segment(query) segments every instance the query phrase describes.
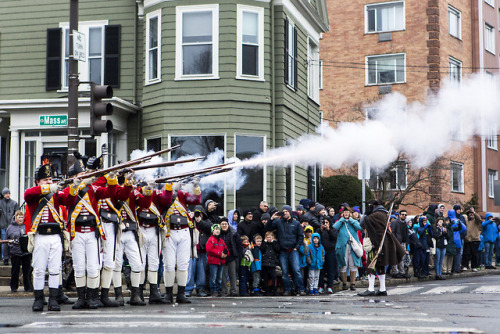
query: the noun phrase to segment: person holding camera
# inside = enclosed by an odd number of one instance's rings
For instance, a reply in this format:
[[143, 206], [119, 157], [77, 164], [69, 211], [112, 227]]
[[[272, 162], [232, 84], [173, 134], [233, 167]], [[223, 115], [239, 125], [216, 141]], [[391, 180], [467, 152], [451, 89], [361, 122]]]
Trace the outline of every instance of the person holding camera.
[[322, 222], [321, 227], [319, 231], [321, 238], [321, 243], [324, 248], [325, 252], [325, 257], [324, 266], [320, 273], [319, 286], [318, 292], [322, 293], [324, 287], [325, 275], [326, 277], [326, 285], [328, 294], [333, 294], [333, 290], [334, 280], [338, 275], [337, 270], [337, 262], [335, 249], [337, 240], [338, 231], [335, 229], [333, 227], [329, 220], [328, 216], [322, 217]]
[[266, 230], [271, 231], [276, 230], [278, 239], [280, 246], [280, 252], [279, 257], [282, 270], [282, 276], [284, 287], [284, 296], [290, 296], [291, 294], [292, 288], [289, 276], [289, 271], [291, 270], [293, 274], [296, 287], [299, 295], [304, 296], [306, 295], [300, 268], [299, 256], [298, 249], [303, 245], [303, 231], [302, 227], [298, 221], [292, 218], [291, 214], [292, 210], [292, 206], [286, 205], [282, 207], [281, 215], [277, 212], [273, 213], [270, 220], [266, 223]]

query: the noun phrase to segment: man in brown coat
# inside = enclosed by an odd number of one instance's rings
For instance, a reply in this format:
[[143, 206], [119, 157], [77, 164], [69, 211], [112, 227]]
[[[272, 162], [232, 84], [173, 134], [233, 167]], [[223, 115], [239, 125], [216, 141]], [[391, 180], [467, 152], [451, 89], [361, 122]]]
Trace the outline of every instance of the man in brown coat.
[[478, 250], [480, 242], [480, 237], [482, 230], [482, 222], [481, 218], [475, 211], [472, 206], [467, 213], [468, 222], [467, 223], [467, 233], [464, 240], [464, 244], [462, 262], [462, 267], [469, 268], [469, 263], [471, 264], [470, 268], [475, 272], [479, 266], [478, 261]]
[[[357, 294], [360, 296], [387, 296], [385, 284], [385, 266], [390, 265], [397, 265], [402, 259], [405, 254], [404, 249], [389, 229], [387, 231], [380, 254], [378, 256], [375, 268], [378, 274], [380, 287], [376, 293], [374, 289], [375, 281], [375, 275], [370, 272], [368, 276], [369, 286], [367, 291]], [[366, 214], [362, 222], [362, 227], [366, 229], [366, 232], [372, 243], [375, 251], [378, 251], [386, 230], [388, 222], [389, 212], [376, 200], [369, 200], [367, 203], [368, 206]]]

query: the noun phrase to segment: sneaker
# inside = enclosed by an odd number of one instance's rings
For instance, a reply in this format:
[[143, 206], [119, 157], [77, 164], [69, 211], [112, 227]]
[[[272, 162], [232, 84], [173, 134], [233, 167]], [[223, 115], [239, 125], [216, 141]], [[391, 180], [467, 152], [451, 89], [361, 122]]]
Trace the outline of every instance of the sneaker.
[[320, 288], [317, 290], [319, 294], [323, 294], [324, 293], [324, 289], [322, 288]]
[[300, 291], [298, 294], [298, 296], [306, 296], [306, 292], [304, 291]]
[[332, 288], [328, 287], [327, 290], [328, 294], [333, 294], [333, 292]]
[[291, 291], [284, 291], [283, 296], [291, 296]]
[[473, 267], [472, 272], [478, 272], [478, 271], [475, 267], [474, 269]]
[[462, 267], [461, 269], [462, 271], [466, 271], [469, 269], [466, 267]]
[[319, 295], [319, 293], [317, 289], [313, 289], [314, 296], [315, 295]]
[[18, 291], [18, 289], [16, 289], [12, 288], [11, 291], [12, 292], [14, 293]]
[[366, 290], [366, 291], [358, 293], [358, 296], [367, 297], [371, 296], [375, 296], [376, 295], [375, 291]]
[[203, 290], [201, 290], [198, 294], [199, 297], [206, 297], [209, 295]]

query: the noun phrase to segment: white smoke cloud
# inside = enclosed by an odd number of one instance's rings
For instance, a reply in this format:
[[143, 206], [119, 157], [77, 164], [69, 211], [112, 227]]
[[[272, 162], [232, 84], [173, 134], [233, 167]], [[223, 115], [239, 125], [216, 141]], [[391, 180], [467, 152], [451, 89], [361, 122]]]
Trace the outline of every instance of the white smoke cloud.
[[[384, 168], [394, 161], [402, 153], [407, 157], [413, 168], [428, 166], [437, 158], [458, 148], [474, 135], [486, 135], [488, 126], [500, 123], [500, 99], [498, 78], [487, 75], [476, 75], [458, 84], [446, 81], [438, 94], [429, 98], [428, 103], [408, 103], [405, 97], [398, 93], [390, 94], [374, 106], [377, 110], [375, 119], [362, 122], [342, 122], [334, 129], [325, 122], [318, 127], [315, 135], [305, 135], [294, 141], [288, 146], [267, 151], [259, 156], [242, 161], [238, 166], [244, 168], [271, 166], [285, 167], [293, 164], [303, 166], [321, 164], [334, 169], [354, 164], [361, 160], [368, 161], [373, 168]], [[459, 133], [461, 140], [457, 141], [452, 138], [453, 133]]]

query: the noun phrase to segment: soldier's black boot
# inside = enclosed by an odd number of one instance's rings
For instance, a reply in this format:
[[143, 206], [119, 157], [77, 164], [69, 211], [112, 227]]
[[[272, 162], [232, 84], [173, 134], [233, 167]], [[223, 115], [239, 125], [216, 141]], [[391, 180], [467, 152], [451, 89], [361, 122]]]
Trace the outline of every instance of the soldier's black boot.
[[139, 287], [132, 287], [131, 290], [130, 305], [135, 306], [144, 306], [147, 304], [141, 300], [139, 291]]
[[173, 304], [173, 287], [166, 287], [166, 293], [164, 297], [164, 299], [167, 304]]
[[92, 288], [94, 289], [87, 288], [87, 298], [86, 298], [89, 310], [90, 309], [96, 309], [99, 307], [100, 303], [99, 297], [98, 288]]
[[73, 304], [72, 309], [83, 309], [87, 308], [86, 297], [86, 287], [77, 287], [77, 292], [78, 298], [74, 305]]
[[101, 291], [100, 300], [104, 307], [117, 307], [121, 305], [116, 301], [113, 301], [109, 299], [109, 288], [101, 288]]
[[168, 302], [164, 299], [163, 299], [156, 284], [150, 284], [150, 289], [149, 304], [165, 304]]
[[114, 288], [115, 294], [115, 300], [119, 305], [120, 306], [124, 306], [125, 302], [124, 301], [122, 289], [121, 285], [120, 287], [116, 287]]
[[72, 301], [64, 294], [62, 285], [59, 285], [58, 291], [57, 302], [59, 304], [63, 304], [70, 305], [74, 304], [74, 301]]
[[178, 290], [176, 298], [176, 302], [179, 304], [187, 304], [191, 303], [191, 301], [185, 297], [185, 286], [178, 286]]
[[139, 296], [144, 303], [144, 284], [140, 284], [139, 287]]
[[57, 298], [59, 294], [59, 289], [57, 288], [49, 288], [49, 292], [48, 309], [50, 311], [60, 311], [60, 307], [57, 301]]
[[32, 310], [38, 312], [43, 311], [44, 303], [44, 299], [43, 290], [34, 290], [34, 302], [32, 306]]

